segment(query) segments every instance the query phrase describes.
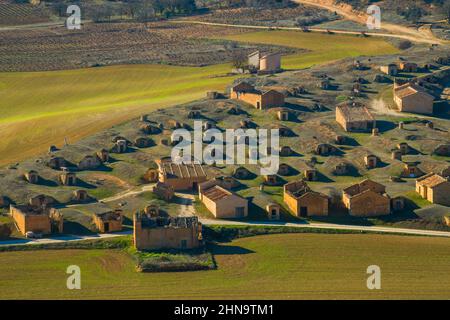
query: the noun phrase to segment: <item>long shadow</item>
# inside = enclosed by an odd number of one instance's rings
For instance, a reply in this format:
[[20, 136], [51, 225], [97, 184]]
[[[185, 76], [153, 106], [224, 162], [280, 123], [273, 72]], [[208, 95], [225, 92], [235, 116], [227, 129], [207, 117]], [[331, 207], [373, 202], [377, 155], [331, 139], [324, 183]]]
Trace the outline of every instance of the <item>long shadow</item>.
[[355, 139], [353, 137], [345, 136], [345, 138], [343, 142], [337, 145], [353, 146], [352, 147], [360, 146], [360, 143]]
[[122, 224], [125, 226], [133, 226], [133, 220], [126, 216], [123, 216], [123, 220]]
[[216, 255], [239, 255], [255, 253], [255, 251], [244, 248], [239, 246], [227, 245], [213, 244], [211, 244], [208, 246], [212, 253]]
[[347, 215], [348, 216], [332, 217], [313, 217], [314, 221], [317, 221], [327, 223], [331, 223], [341, 225], [353, 225], [368, 226], [372, 226], [375, 224], [366, 218], [360, 217], [354, 217]]
[[322, 173], [318, 171], [317, 172], [317, 180], [321, 182], [327, 183], [334, 182], [334, 180], [333, 180], [327, 176]]
[[38, 185], [41, 185], [49, 187], [56, 187], [60, 185], [55, 181], [47, 179], [40, 177], [38, 183]]
[[304, 106], [297, 104], [290, 103], [286, 102], [284, 106], [285, 108], [297, 111], [306, 112], [311, 112], [311, 109], [308, 108]]
[[77, 181], [76, 186], [79, 187], [89, 189], [95, 189], [98, 187], [94, 185], [93, 185], [82, 180], [78, 178]]
[[[107, 172], [111, 172], [113, 170], [112, 168], [107, 166], [103, 164], [102, 165], [96, 168], [95, 171]], [[115, 163], [118, 160], [114, 160]], [[108, 162], [111, 163], [111, 161]]]
[[301, 173], [295, 168], [289, 165], [288, 164], [289, 170], [288, 174], [282, 174], [284, 175], [278, 174], [281, 176], [295, 176]]
[[67, 219], [64, 223], [63, 229], [65, 234], [69, 234], [86, 235], [91, 235], [96, 233], [94, 232], [85, 226], [77, 222], [71, 221], [67, 221]]
[[379, 132], [386, 132], [395, 129], [397, 126], [392, 122], [383, 120], [379, 120], [378, 122], [377, 120], [377, 127], [379, 130]]

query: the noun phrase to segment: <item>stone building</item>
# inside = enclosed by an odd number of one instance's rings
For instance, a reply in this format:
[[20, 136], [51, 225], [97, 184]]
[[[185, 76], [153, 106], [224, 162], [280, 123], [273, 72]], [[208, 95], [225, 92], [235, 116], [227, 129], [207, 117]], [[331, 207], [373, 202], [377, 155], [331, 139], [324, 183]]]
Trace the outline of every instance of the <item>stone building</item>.
[[85, 202], [90, 200], [90, 198], [86, 190], [75, 190], [72, 195], [72, 199], [77, 202]]
[[28, 202], [31, 207], [49, 207], [57, 203], [56, 199], [50, 196], [42, 194], [38, 194], [40, 195], [37, 195], [30, 197]]
[[431, 173], [416, 180], [416, 192], [423, 198], [427, 200], [432, 203], [448, 206], [450, 206], [450, 181], [447, 179], [437, 174]]
[[97, 168], [101, 166], [102, 162], [101, 159], [98, 158], [97, 155], [87, 155], [83, 157], [82, 158], [78, 163], [77, 166], [79, 170], [92, 170]]
[[281, 208], [279, 204], [272, 202], [266, 205], [265, 209], [267, 213], [267, 216], [269, 220], [279, 220], [280, 218], [280, 214]]
[[75, 172], [65, 171], [60, 175], [59, 180], [61, 184], [61, 185], [68, 186], [75, 186], [77, 183], [77, 178]]
[[424, 88], [417, 85], [407, 83], [399, 86], [394, 85], [394, 100], [400, 112], [405, 112], [422, 114], [426, 114], [430, 115], [433, 114], [434, 96], [426, 92]]
[[276, 186], [280, 184], [281, 183], [280, 178], [276, 175], [265, 175], [263, 176], [264, 182], [264, 184], [270, 186]]
[[30, 183], [33, 184], [38, 184], [39, 182], [39, 175], [37, 171], [31, 170], [24, 174], [25, 179]]
[[270, 73], [277, 72], [281, 70], [281, 54], [277, 53], [273, 53], [269, 54], [265, 54], [261, 56], [260, 61], [260, 66], [259, 70], [264, 73]]
[[409, 150], [409, 146], [406, 142], [402, 142], [402, 143], [397, 144], [397, 149], [402, 153], [400, 154], [404, 155], [408, 154]]
[[259, 50], [248, 55], [248, 64], [251, 71], [260, 71], [264, 73], [268, 73], [277, 72], [281, 70], [281, 54], [277, 53], [260, 54]]
[[325, 143], [321, 143], [317, 145], [316, 146], [314, 151], [316, 155], [327, 156], [336, 152], [337, 152], [337, 148], [332, 145]]
[[336, 120], [344, 129], [344, 130], [349, 132], [356, 131], [361, 131], [366, 132], [370, 131], [376, 127], [376, 121], [375, 119], [368, 109], [363, 103], [355, 102], [346, 102], [339, 104], [336, 108]]
[[405, 72], [411, 72], [411, 73], [419, 71], [418, 70], [418, 66], [416, 63], [404, 61], [401, 61], [398, 67], [400, 71]]
[[113, 147], [113, 152], [118, 153], [126, 153], [128, 149], [128, 141], [123, 139], [121, 139], [116, 141], [114, 146]]
[[281, 121], [289, 121], [290, 115], [290, 114], [289, 110], [285, 109], [282, 109], [277, 111], [277, 119]]
[[93, 213], [93, 221], [97, 229], [101, 233], [105, 233], [121, 231], [122, 229], [123, 218], [123, 214], [122, 210], [116, 209], [118, 210], [111, 210], [107, 209], [109, 210]]
[[288, 183], [289, 184], [284, 185], [284, 201], [292, 213], [299, 217], [316, 216], [327, 216], [328, 214], [329, 200], [328, 196], [311, 190], [305, 181], [300, 180]]
[[386, 194], [386, 188], [385, 186], [368, 179], [351, 186], [343, 190], [343, 203], [348, 210], [350, 215], [355, 216], [362, 217], [381, 216], [390, 214], [391, 210], [390, 206], [391, 200]]
[[62, 170], [60, 169], [67, 166], [67, 162], [64, 158], [60, 157], [53, 157], [48, 161], [47, 165], [51, 168], [55, 170]]
[[407, 178], [415, 178], [420, 177], [424, 175], [424, 173], [419, 167], [419, 163], [417, 162], [405, 162], [404, 165], [401, 175], [402, 177]]
[[220, 186], [220, 182], [216, 180], [210, 180], [199, 185], [199, 198], [210, 212], [217, 218], [245, 218], [248, 214], [248, 200]]
[[386, 65], [380, 67], [380, 71], [388, 75], [392, 76], [396, 76], [398, 72], [398, 68], [397, 64], [393, 63]]
[[170, 161], [165, 161], [159, 160], [155, 162], [157, 162], [159, 173], [159, 181], [166, 184], [171, 186], [175, 191], [188, 190], [197, 190], [199, 183], [205, 182], [208, 178], [203, 166], [197, 163], [185, 164], [176, 164]]
[[53, 208], [45, 206], [19, 205], [15, 206], [11, 204], [10, 209], [10, 214], [20, 232], [24, 235], [28, 232], [32, 232], [36, 234], [43, 234], [43, 235], [55, 233], [63, 233], [63, 215], [57, 210]]
[[[214, 185], [218, 185], [226, 189], [231, 190], [241, 186], [241, 184], [238, 180], [231, 176], [219, 176], [212, 179]], [[204, 185], [206, 186], [209, 181], [212, 181], [210, 180], [207, 182], [205, 182], [199, 185]]]
[[367, 168], [370, 169], [376, 168], [378, 163], [378, 157], [376, 155], [372, 154], [369, 154], [364, 157], [364, 162]]
[[346, 175], [350, 173], [350, 165], [346, 163], [342, 162], [340, 163], [338, 163], [334, 168], [333, 172], [334, 174], [339, 176], [340, 175]]
[[134, 247], [138, 250], [185, 249], [192, 249], [197, 248], [203, 245], [202, 230], [202, 226], [197, 217], [151, 217], [144, 213], [136, 213], [133, 218], [134, 232], [133, 231]]
[[100, 161], [104, 163], [109, 161], [110, 160], [109, 151], [103, 148], [97, 152], [97, 156]]
[[154, 125], [150, 124], [142, 124], [140, 128], [141, 132], [145, 133], [146, 134], [157, 134], [161, 132], [161, 129], [158, 127]]
[[396, 149], [394, 150], [392, 150], [391, 155], [391, 159], [393, 160], [397, 160], [401, 161], [402, 159], [403, 154], [400, 150]]
[[309, 181], [317, 181], [318, 179], [318, 173], [316, 169], [312, 168], [308, 168], [303, 171], [303, 174], [304, 180]]
[[251, 85], [242, 81], [241, 83], [233, 87], [232, 87], [230, 95], [231, 99], [236, 99], [247, 103], [252, 105], [257, 109], [261, 110], [278, 107], [283, 107], [285, 103], [285, 98], [284, 94], [274, 90], [261, 91], [256, 89]]

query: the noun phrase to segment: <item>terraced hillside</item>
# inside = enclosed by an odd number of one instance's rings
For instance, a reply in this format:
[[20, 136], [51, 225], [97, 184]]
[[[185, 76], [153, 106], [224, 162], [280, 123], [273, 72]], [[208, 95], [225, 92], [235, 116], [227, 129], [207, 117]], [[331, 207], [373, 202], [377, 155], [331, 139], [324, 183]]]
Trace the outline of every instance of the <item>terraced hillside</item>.
[[[0, 102], [0, 127], [2, 134], [0, 149], [3, 155], [0, 161], [0, 166], [23, 159], [46, 150], [50, 144], [61, 145], [65, 136], [72, 142], [88, 135], [131, 118], [143, 112], [196, 99], [204, 95], [207, 90], [224, 90], [233, 77], [224, 77], [231, 69], [231, 65], [218, 65], [199, 68], [161, 65], [136, 65], [49, 72], [15, 73], [0, 73], [0, 88], [3, 98]], [[303, 68], [339, 59], [345, 54], [352, 56], [386, 54], [397, 52], [395, 48], [382, 40], [370, 38], [356, 40], [354, 36], [343, 36], [323, 35], [313, 39], [310, 35], [299, 32], [262, 33], [251, 33], [250, 35], [235, 40], [241, 41], [285, 46], [310, 50], [308, 54], [301, 53], [285, 57], [285, 68]]]

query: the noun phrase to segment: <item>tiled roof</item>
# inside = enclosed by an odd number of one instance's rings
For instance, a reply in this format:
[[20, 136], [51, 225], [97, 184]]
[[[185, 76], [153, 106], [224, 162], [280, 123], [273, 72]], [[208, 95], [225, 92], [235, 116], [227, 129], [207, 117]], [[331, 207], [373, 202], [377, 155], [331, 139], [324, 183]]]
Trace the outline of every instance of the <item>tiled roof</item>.
[[204, 191], [203, 194], [204, 196], [213, 201], [218, 201], [222, 199], [226, 198], [232, 195], [233, 194], [229, 191], [221, 187], [216, 185]]
[[437, 186], [443, 183], [447, 182], [447, 180], [439, 175], [435, 174], [433, 174], [418, 181], [419, 184], [427, 187], [432, 188]]
[[395, 95], [400, 98], [403, 98], [413, 94], [419, 93], [425, 95], [435, 98], [433, 96], [428, 93], [427, 93], [425, 89], [417, 85], [413, 84], [405, 84], [396, 88], [395, 89]]
[[206, 177], [207, 175], [200, 163], [182, 164], [177, 164], [170, 162], [163, 162], [159, 165], [163, 175], [169, 178], [191, 178]]
[[338, 105], [337, 108], [341, 111], [344, 116], [344, 117], [347, 122], [364, 121], [373, 121], [375, 120], [373, 116], [364, 104], [357, 102], [345, 102], [343, 103]]

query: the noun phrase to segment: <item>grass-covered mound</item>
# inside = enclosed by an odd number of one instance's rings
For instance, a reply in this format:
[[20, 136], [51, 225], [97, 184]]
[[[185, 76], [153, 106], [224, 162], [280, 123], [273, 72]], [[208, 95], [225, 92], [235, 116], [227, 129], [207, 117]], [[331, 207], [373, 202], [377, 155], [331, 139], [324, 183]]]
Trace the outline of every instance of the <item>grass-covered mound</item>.
[[133, 253], [137, 261], [137, 270], [140, 272], [164, 272], [187, 271], [193, 271], [215, 269], [216, 267], [212, 254], [206, 250], [198, 249], [200, 250], [187, 251], [183, 252], [174, 250], [163, 252], [147, 252], [137, 251]]

